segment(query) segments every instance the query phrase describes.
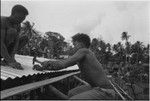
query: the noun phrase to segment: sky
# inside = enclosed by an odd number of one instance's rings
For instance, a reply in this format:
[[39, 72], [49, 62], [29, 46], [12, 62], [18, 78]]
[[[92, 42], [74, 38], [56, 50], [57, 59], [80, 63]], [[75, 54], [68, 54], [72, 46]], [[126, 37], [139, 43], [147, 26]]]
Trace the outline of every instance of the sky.
[[150, 2], [148, 1], [118, 1], [104, 0], [106, 1], [98, 0], [1, 0], [1, 15], [4, 16], [9, 16], [11, 12], [11, 8], [16, 4], [20, 4], [24, 6], [28, 9], [29, 13], [25, 21], [27, 20], [31, 22], [34, 22], [35, 24], [34, 28], [44, 33], [49, 31], [61, 33], [69, 43], [71, 41], [71, 37], [77, 33], [83, 33], [87, 34], [92, 38], [99, 38], [105, 41], [105, 42], [113, 44], [118, 42], [121, 41], [121, 33], [125, 31], [130, 35], [129, 42], [130, 40], [132, 44], [133, 43], [137, 41], [141, 41], [145, 44], [149, 43], [150, 27]]

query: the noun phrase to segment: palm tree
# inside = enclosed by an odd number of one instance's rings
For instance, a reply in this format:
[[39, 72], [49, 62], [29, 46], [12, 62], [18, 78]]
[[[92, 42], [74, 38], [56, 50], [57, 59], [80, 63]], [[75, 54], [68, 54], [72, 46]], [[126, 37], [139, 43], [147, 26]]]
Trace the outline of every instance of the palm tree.
[[125, 55], [126, 53], [126, 64], [127, 62], [127, 58], [130, 54], [130, 49], [131, 45], [128, 40], [130, 39], [128, 38], [132, 36], [128, 35], [128, 32], [123, 32], [121, 37], [123, 41], [124, 39], [126, 42], [125, 41], [126, 50]]
[[123, 32], [121, 38], [123, 39], [121, 40], [126, 40], [127, 43], [128, 41], [128, 40], [130, 36], [130, 34], [129, 36], [127, 32]]

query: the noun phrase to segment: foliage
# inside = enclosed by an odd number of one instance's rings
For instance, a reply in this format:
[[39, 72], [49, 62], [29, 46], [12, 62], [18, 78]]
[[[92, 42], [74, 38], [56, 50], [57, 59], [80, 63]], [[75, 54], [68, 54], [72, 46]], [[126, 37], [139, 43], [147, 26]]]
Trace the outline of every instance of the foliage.
[[[130, 35], [128, 35], [128, 32], [125, 32], [121, 33], [121, 38], [124, 42], [125, 39], [125, 43], [124, 45], [120, 42], [117, 43], [112, 45], [110, 43], [106, 43], [104, 40], [96, 38], [92, 39], [91, 46], [90, 48], [95, 54], [100, 63], [104, 64], [108, 64], [109, 62], [113, 62], [119, 64], [122, 62], [125, 64], [126, 63], [134, 64], [137, 63], [149, 63], [149, 43], [147, 46], [143, 45], [143, 43], [139, 41], [138, 41], [133, 44], [130, 42], [129, 41]], [[33, 28], [34, 24], [34, 22], [31, 26], [31, 23], [27, 21], [27, 22], [24, 23], [21, 30], [22, 32], [22, 34], [26, 34], [28, 35], [30, 40], [26, 46], [17, 53], [25, 55], [31, 55], [31, 56], [35, 55], [34, 53], [39, 56], [43, 56], [47, 58], [59, 58], [60, 55], [70, 55], [74, 54], [74, 50], [72, 46], [68, 43], [64, 41], [65, 39], [60, 33], [54, 32], [48, 31], [50, 32], [46, 32], [44, 37], [41, 36], [40, 32], [39, 32]]]
[[61, 34], [54, 32], [47, 32], [44, 34], [46, 34], [48, 41], [48, 47], [51, 48], [51, 54], [53, 54], [53, 58], [59, 58], [59, 55], [63, 54], [64, 47], [68, 46], [67, 45], [67, 43], [63, 40], [65, 39]]
[[67, 42], [64, 41], [64, 37], [60, 34], [55, 32], [46, 32], [44, 37], [41, 36], [40, 32], [36, 31], [33, 27], [34, 23], [32, 26], [28, 21], [24, 23], [23, 24], [23, 25], [21, 29], [22, 34], [25, 34], [30, 37], [27, 37], [30, 39], [28, 43], [25, 47], [20, 50], [19, 50], [18, 54], [34, 56], [35, 55], [40, 56], [38, 57], [44, 56], [46, 58], [59, 58], [60, 55], [64, 53], [64, 48], [67, 47]]
[[[125, 45], [121, 42], [111, 45], [110, 43], [106, 43], [104, 40], [96, 38], [92, 39], [91, 45], [90, 48], [95, 54], [95, 55], [99, 61], [108, 72], [106, 72], [116, 76], [117, 76], [122, 79], [127, 83], [135, 84], [139, 82], [143, 82], [145, 83], [149, 82], [149, 72], [145, 72], [149, 70], [149, 66], [146, 66], [146, 70], [143, 69], [143, 66], [140, 65], [145, 63], [149, 65], [149, 43], [146, 47], [143, 43], [139, 41], [138, 41], [134, 43], [129, 42], [130, 35], [128, 35], [128, 32], [124, 32], [120, 35], [123, 42], [125, 39]], [[33, 29], [33, 23], [31, 26], [30, 22], [26, 22], [22, 29], [21, 28], [22, 34], [26, 34], [28, 35], [30, 40], [26, 46], [18, 52], [18, 54], [34, 56], [35, 55], [40, 57], [44, 55], [45, 58], [60, 58], [60, 55], [72, 55], [74, 54], [74, 50], [72, 46], [68, 43], [64, 41], [66, 39], [59, 33], [50, 31], [45, 33], [45, 35], [43, 38], [37, 30]], [[123, 85], [126, 84], [123, 82], [122, 84], [120, 78], [118, 82], [119, 83]]]

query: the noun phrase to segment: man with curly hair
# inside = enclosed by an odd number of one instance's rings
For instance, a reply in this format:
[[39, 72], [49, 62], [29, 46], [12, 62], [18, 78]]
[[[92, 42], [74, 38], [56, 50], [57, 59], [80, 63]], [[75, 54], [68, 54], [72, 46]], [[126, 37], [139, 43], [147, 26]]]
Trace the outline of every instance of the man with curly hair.
[[44, 70], [57, 70], [66, 68], [77, 64], [81, 72], [81, 75], [83, 78], [88, 84], [89, 85], [83, 85], [74, 89], [70, 90], [68, 95], [70, 98], [71, 99], [100, 99], [104, 100], [109, 99], [113, 99], [112, 93], [109, 92], [111, 91], [115, 92], [114, 91], [109, 89], [112, 89], [112, 87], [104, 71], [102, 66], [97, 59], [94, 53], [89, 49], [90, 45], [90, 37], [87, 35], [82, 33], [78, 33], [72, 37], [72, 40], [76, 53], [72, 56], [67, 59], [63, 60], [49, 61], [44, 61], [41, 68], [37, 68], [37, 69]]
[[26, 36], [20, 36], [20, 32], [21, 24], [28, 14], [28, 11], [24, 6], [20, 5], [16, 5], [12, 8], [11, 13], [11, 15], [9, 17], [1, 16], [1, 39], [0, 37], [1, 41], [1, 59], [3, 58], [3, 60], [1, 60], [1, 66], [2, 65], [7, 65], [17, 69], [23, 69], [20, 63], [19, 63], [15, 60], [15, 56], [16, 52], [24, 46], [25, 46], [25, 45], [28, 41], [28, 37]]

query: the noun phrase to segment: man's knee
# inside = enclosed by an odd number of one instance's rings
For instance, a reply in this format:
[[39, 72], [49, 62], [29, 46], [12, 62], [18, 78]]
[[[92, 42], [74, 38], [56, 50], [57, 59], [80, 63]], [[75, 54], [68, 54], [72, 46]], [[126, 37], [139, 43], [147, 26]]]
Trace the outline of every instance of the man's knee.
[[17, 30], [13, 28], [9, 28], [7, 31], [6, 36], [6, 40], [7, 44], [6, 42], [7, 46], [9, 46], [9, 44], [13, 43], [17, 36]]
[[[91, 89], [93, 90], [86, 91], [79, 94], [75, 95], [70, 98], [72, 100], [88, 100], [86, 99], [93, 100], [98, 99], [98, 98], [94, 96], [97, 96], [98, 93], [95, 93], [95, 90]], [[94, 91], [94, 92], [93, 93], [93, 91]]]
[[7, 31], [7, 35], [10, 36], [16, 36], [17, 34], [17, 30], [13, 28], [9, 28]]
[[104, 91], [96, 88], [96, 90], [94, 87], [93, 89], [82, 93], [76, 95], [71, 97], [70, 99], [81, 99], [79, 100], [83, 99], [96, 100], [112, 100], [110, 99], [114, 100], [116, 98], [110, 94], [112, 93], [107, 92], [109, 91]]
[[68, 92], [68, 96], [71, 97], [78, 94], [92, 89], [93, 88], [89, 85], [82, 85], [80, 86], [72, 89]]

